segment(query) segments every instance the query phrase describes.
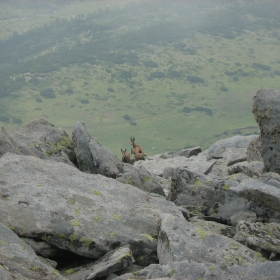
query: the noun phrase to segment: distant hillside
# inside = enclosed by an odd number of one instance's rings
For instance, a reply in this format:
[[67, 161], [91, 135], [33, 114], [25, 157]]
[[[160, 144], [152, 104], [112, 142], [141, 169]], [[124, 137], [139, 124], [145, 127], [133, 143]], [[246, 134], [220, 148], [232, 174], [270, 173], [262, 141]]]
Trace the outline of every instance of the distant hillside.
[[46, 117], [52, 122], [68, 131], [72, 130], [73, 120], [82, 121], [95, 138], [116, 153], [125, 148], [131, 135], [140, 140], [152, 154], [168, 150], [177, 151], [185, 147], [200, 145], [205, 148], [218, 139], [241, 132], [245, 134], [256, 133], [258, 130], [252, 117], [250, 105], [255, 91], [262, 87], [278, 87], [280, 79], [279, 38], [280, 34], [279, 5], [274, 1], [245, 1], [241, 2], [207, 1], [98, 1], [42, 1], [31, 7], [32, 1], [2, 2], [1, 27], [5, 31], [0, 42], [0, 124], [11, 130], [38, 117]]

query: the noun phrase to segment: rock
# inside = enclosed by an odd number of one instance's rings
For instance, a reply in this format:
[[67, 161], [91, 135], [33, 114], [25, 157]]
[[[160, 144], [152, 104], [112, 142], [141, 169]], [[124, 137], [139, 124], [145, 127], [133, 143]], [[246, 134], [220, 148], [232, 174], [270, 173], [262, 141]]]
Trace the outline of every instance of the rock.
[[261, 154], [262, 149], [261, 148], [261, 140], [260, 136], [252, 140], [249, 145], [247, 151], [247, 160], [248, 162], [255, 161], [262, 161], [263, 163], [263, 158]]
[[227, 148], [242, 148], [247, 149], [251, 141], [257, 137], [259, 137], [257, 135], [243, 136], [237, 135], [230, 138], [223, 139], [218, 141], [202, 153], [206, 155], [208, 160], [214, 159], [218, 159], [223, 157], [223, 154]]
[[152, 279], [161, 280], [180, 280], [184, 279], [193, 280], [201, 279], [208, 280], [208, 279], [215, 280], [267, 280], [277, 280], [280, 273], [280, 262], [266, 262], [253, 264], [246, 266], [239, 266], [235, 265], [226, 267], [222, 267], [219, 263], [210, 265], [193, 261], [186, 260], [181, 262], [171, 262], [165, 265], [153, 264], [135, 273], [127, 274], [115, 278], [115, 280], [131, 280], [129, 279], [140, 280]]
[[229, 188], [231, 189], [229, 190], [238, 194], [238, 195], [247, 199], [253, 201], [270, 209], [272, 209], [278, 212], [280, 212], [280, 189], [279, 189], [275, 187], [264, 184], [252, 179], [246, 179], [248, 180], [243, 180], [238, 186]]
[[72, 141], [69, 138], [66, 132], [59, 129], [44, 119], [36, 119], [26, 125], [22, 126], [19, 132], [12, 134], [12, 136], [18, 147], [21, 151], [21, 154], [35, 156], [39, 158], [45, 159], [49, 159], [57, 161], [66, 163], [70, 165], [74, 166], [73, 162], [75, 162], [75, 157], [73, 153]]
[[37, 256], [30, 246], [23, 241], [12, 231], [4, 225], [0, 223], [0, 278], [5, 280], [12, 279], [26, 279], [35, 280], [39, 279], [46, 280], [59, 280], [65, 279], [55, 270], [53, 268], [42, 263]]
[[261, 89], [255, 94], [253, 102], [252, 111], [258, 124], [260, 128], [261, 154], [263, 158], [265, 169], [267, 172], [272, 171], [270, 172], [280, 173], [280, 114], [279, 110], [280, 102], [280, 91], [275, 89]]
[[52, 258], [58, 255], [60, 250], [56, 247], [52, 246], [51, 245], [44, 241], [36, 241], [30, 238], [21, 238], [24, 242], [28, 244], [34, 251], [36, 254], [46, 258]]
[[269, 172], [261, 174], [260, 179], [259, 177], [259, 181], [265, 184], [275, 186], [273, 187], [280, 188], [280, 175], [277, 173], [272, 172]]
[[247, 162], [237, 163], [235, 164], [228, 169], [228, 175], [232, 175], [237, 173], [241, 173], [245, 175], [254, 179], [258, 179], [261, 175], [264, 169], [264, 165], [263, 162], [257, 161], [253, 161], [249, 163], [246, 161]]
[[124, 172], [121, 174], [119, 174], [118, 181], [126, 184], [130, 184], [144, 191], [158, 194], [164, 196], [165, 196], [164, 188], [163, 183], [163, 179], [157, 176], [155, 176], [151, 175], [144, 167], [137, 169], [132, 165], [124, 163]]
[[27, 237], [46, 242], [61, 249], [67, 250], [79, 255], [96, 259], [100, 258], [106, 253], [121, 246], [130, 245], [135, 259], [139, 265], [156, 262], [157, 228], [160, 214], [168, 212], [177, 215], [182, 215], [175, 205], [167, 200], [162, 196], [146, 193], [131, 185], [121, 183], [116, 180], [99, 175], [81, 172], [76, 168], [64, 163], [43, 160], [30, 156], [23, 156], [7, 153], [0, 160], [0, 197], [1, 201], [0, 208], [0, 222], [8, 226], [13, 227], [14, 231], [22, 237]]
[[260, 250], [264, 250], [268, 252], [272, 252], [280, 254], [280, 224], [274, 223], [250, 223], [246, 221], [242, 221], [236, 226], [237, 231], [233, 239], [252, 248], [256, 248]]
[[216, 234], [201, 227], [197, 224], [190, 223], [181, 217], [174, 216], [169, 214], [165, 214], [161, 216], [161, 221], [159, 227], [158, 243], [157, 247], [159, 263], [165, 265], [171, 262], [177, 262], [186, 260], [211, 264], [218, 264], [222, 266], [241, 265], [247, 265], [263, 261], [263, 259], [247, 247], [237, 242], [232, 239], [222, 235]]
[[198, 155], [198, 156], [187, 158], [184, 156], [180, 156], [166, 159], [160, 158], [156, 158], [152, 160], [141, 161], [135, 162], [134, 166], [139, 169], [142, 166], [152, 174], [158, 176], [162, 177], [165, 168], [170, 167], [174, 168], [179, 167], [183, 167], [193, 171], [205, 174], [208, 174], [215, 163], [216, 162], [215, 160], [209, 161], [207, 161], [205, 157]]
[[15, 142], [11, 136], [7, 133], [3, 127], [1, 127], [0, 130], [0, 157], [4, 155], [5, 153], [9, 152], [13, 152], [17, 154], [21, 154], [21, 152], [19, 151], [17, 146]]
[[200, 152], [201, 154], [201, 147], [193, 147], [195, 148], [190, 148], [182, 150], [179, 152], [174, 154], [173, 156], [183, 156], [188, 158], [192, 156], [197, 156]]
[[113, 154], [107, 149], [95, 141], [88, 133], [84, 124], [77, 122], [73, 131], [72, 136], [73, 141], [74, 145], [74, 149], [76, 154], [78, 165], [79, 170], [85, 172], [93, 174], [99, 174], [103, 175], [107, 177], [116, 178], [118, 174], [123, 172], [123, 163]]
[[111, 274], [125, 269], [131, 265], [134, 261], [131, 250], [130, 250], [129, 246], [124, 246], [112, 251], [107, 253], [100, 259], [92, 265], [88, 267], [81, 269], [67, 277], [70, 280], [77, 280], [82, 279], [91, 280], [106, 276]]

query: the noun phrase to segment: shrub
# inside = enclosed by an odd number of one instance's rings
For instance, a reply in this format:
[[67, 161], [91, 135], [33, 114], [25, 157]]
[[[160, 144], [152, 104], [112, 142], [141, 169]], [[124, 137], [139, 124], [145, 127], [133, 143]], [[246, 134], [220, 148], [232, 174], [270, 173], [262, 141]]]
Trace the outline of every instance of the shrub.
[[275, 70], [273, 73], [277, 75], [280, 75], [280, 71], [279, 70]]
[[150, 79], [161, 78], [165, 78], [165, 74], [164, 73], [160, 71], [157, 71], [150, 74]]
[[197, 53], [195, 49], [191, 48], [187, 48], [186, 51], [187, 54], [194, 55]]
[[263, 70], [267, 71], [271, 70], [271, 67], [263, 64], [258, 63], [254, 63], [252, 64], [253, 68], [259, 68]]
[[114, 92], [114, 89], [110, 87], [111, 88], [107, 88], [108, 92]]
[[69, 94], [73, 94], [74, 92], [72, 88], [68, 88], [64, 91]]
[[39, 84], [40, 83], [39, 79], [38, 79], [35, 77], [34, 77], [30, 79], [29, 82], [35, 85]]
[[133, 121], [132, 122], [131, 120], [130, 125], [135, 125], [133, 126], [137, 125], [137, 123]]
[[41, 97], [36, 97], [35, 101], [36, 100], [38, 102], [42, 102], [42, 101]]
[[80, 102], [84, 104], [86, 104], [90, 102], [86, 99], [81, 99]]
[[193, 110], [192, 109], [188, 107], [184, 107], [183, 110], [184, 113], [189, 113]]
[[131, 117], [129, 115], [125, 115], [122, 117], [126, 120], [131, 120]]
[[3, 122], [9, 122], [9, 117], [5, 116], [0, 116], [0, 121]]
[[224, 92], [228, 91], [228, 88], [223, 86], [221, 87], [220, 88], [221, 91], [226, 91]]
[[45, 98], [55, 98], [56, 96], [54, 93], [53, 89], [51, 88], [46, 88], [48, 89], [41, 90], [40, 95]]
[[13, 119], [13, 123], [18, 124], [22, 124], [22, 119], [20, 118], [13, 118], [12, 121]]
[[159, 65], [155, 62], [151, 60], [147, 61], [143, 61], [143, 64], [147, 67], [153, 68], [157, 68], [158, 66]]
[[187, 76], [187, 80], [192, 83], [204, 83], [204, 79], [200, 78], [196, 76]]

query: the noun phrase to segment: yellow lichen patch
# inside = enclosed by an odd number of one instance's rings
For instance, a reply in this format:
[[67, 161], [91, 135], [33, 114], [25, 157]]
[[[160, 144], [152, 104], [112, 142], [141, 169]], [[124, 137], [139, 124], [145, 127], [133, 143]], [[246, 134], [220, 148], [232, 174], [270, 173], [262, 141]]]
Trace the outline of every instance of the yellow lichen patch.
[[152, 242], [155, 240], [150, 234], [144, 234], [146, 233], [142, 234], [141, 235], [145, 237]]
[[202, 229], [196, 228], [195, 229], [195, 230], [198, 234], [199, 235], [201, 240], [203, 240], [207, 235]]

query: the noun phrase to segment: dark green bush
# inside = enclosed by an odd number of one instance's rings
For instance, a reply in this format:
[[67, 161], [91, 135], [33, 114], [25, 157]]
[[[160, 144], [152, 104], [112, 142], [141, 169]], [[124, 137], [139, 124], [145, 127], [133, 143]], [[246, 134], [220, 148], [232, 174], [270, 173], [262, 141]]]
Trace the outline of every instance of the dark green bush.
[[29, 82], [35, 85], [39, 84], [40, 83], [39, 79], [38, 79], [35, 77], [34, 77], [30, 79]]
[[48, 89], [41, 90], [40, 95], [45, 98], [55, 98], [56, 96], [52, 88], [46, 88]]
[[21, 118], [14, 118], [12, 119], [13, 123], [18, 124], [22, 124], [23, 123]]
[[0, 116], [0, 121], [3, 122], [9, 122], [9, 117], [5, 116]]
[[189, 113], [193, 110], [192, 109], [188, 107], [184, 107], [182, 111], [185, 113]]
[[114, 92], [114, 89], [110, 87], [111, 88], [107, 88], [108, 92]]
[[137, 125], [137, 123], [133, 121], [132, 122], [131, 120], [130, 125], [135, 125], [133, 126]]
[[224, 86], [223, 86], [219, 88], [221, 89], [220, 90], [225, 92], [228, 91], [228, 88]]
[[37, 97], [34, 99], [38, 102], [42, 102], [42, 98], [41, 97]]
[[147, 61], [143, 61], [143, 64], [147, 67], [153, 68], [157, 68], [158, 66], [159, 65], [155, 62], [151, 60]]
[[129, 115], [125, 115], [122, 117], [126, 120], [131, 120], [131, 117]]
[[74, 92], [72, 88], [68, 88], [64, 91], [69, 94], [73, 94]]
[[279, 70], [275, 70], [273, 73], [277, 75], [280, 75], [280, 71]]
[[271, 70], [271, 67], [263, 64], [257, 63], [253, 63], [252, 66], [253, 68], [257, 68], [267, 71]]
[[187, 76], [187, 80], [192, 83], [204, 83], [204, 79], [200, 78], [196, 76]]
[[86, 99], [81, 99], [80, 102], [84, 104], [88, 104], [90, 102]]
[[151, 73], [149, 78], [151, 79], [160, 78], [165, 78], [165, 74], [164, 73], [160, 71], [156, 71], [156, 72]]

